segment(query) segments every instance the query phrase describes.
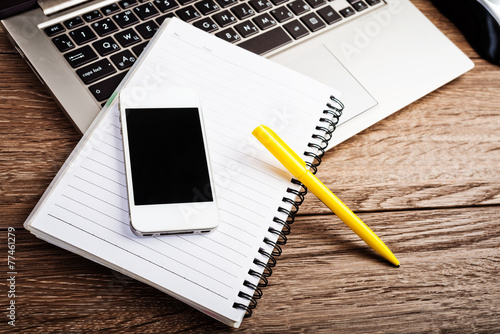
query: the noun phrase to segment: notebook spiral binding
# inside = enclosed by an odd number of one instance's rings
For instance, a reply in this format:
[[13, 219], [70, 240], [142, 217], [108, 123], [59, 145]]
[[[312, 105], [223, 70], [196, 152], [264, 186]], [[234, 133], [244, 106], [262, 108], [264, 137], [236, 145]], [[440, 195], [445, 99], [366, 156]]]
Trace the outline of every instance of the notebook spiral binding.
[[[292, 206], [290, 210], [279, 206], [277, 211], [287, 216], [285, 220], [275, 216], [273, 222], [280, 224], [282, 228], [279, 230], [269, 226], [268, 232], [278, 237], [277, 241], [273, 241], [265, 236], [263, 242], [272, 248], [271, 254], [261, 247], [258, 252], [268, 260], [265, 262], [256, 258], [253, 263], [263, 268], [264, 272], [260, 273], [252, 269], [249, 270], [248, 274], [259, 279], [257, 285], [247, 280], [243, 281], [243, 286], [247, 287], [254, 291], [253, 295], [240, 291], [237, 296], [249, 300], [249, 305], [234, 302], [233, 307], [245, 310], [245, 318], [251, 317], [254, 308], [257, 306], [257, 300], [261, 298], [263, 294], [262, 289], [268, 285], [268, 279], [272, 274], [272, 269], [276, 264], [276, 258], [281, 255], [282, 251], [281, 246], [285, 245], [287, 241], [287, 236], [291, 231], [291, 226], [295, 220], [295, 216], [307, 193], [307, 188], [298, 180], [292, 178], [291, 182], [296, 185], [300, 186], [299, 190], [288, 188], [286, 192], [294, 196], [293, 198], [283, 197], [282, 201]], [[305, 151], [304, 155], [313, 158], [312, 162], [307, 162], [307, 165], [314, 174], [317, 172], [317, 167], [320, 165], [329, 141], [338, 124], [339, 120], [344, 108], [342, 102], [333, 96], [330, 96], [330, 100], [326, 105], [327, 109], [323, 110], [324, 117], [319, 118], [320, 125], [316, 126], [317, 133], [312, 134], [314, 141], [307, 146], [313, 150]]]

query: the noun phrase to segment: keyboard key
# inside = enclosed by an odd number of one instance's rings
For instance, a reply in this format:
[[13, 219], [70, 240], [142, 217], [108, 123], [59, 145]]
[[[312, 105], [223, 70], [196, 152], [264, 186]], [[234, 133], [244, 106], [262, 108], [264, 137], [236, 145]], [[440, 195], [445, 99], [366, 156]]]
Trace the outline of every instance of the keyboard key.
[[210, 18], [208, 17], [206, 17], [193, 23], [193, 27], [194, 26], [205, 31], [210, 33], [211, 32], [216, 31], [218, 28], [217, 24]]
[[324, 5], [325, 3], [326, 5], [326, 0], [306, 0], [307, 3], [314, 9]]
[[195, 0], [177, 0], [180, 4], [182, 6], [186, 5], [194, 1]]
[[255, 14], [255, 12], [248, 4], [244, 3], [242, 3], [232, 8], [231, 11], [241, 20], [251, 16]]
[[52, 26], [48, 27], [44, 29], [45, 33], [50, 37], [54, 36], [66, 30], [63, 26], [63, 25], [59, 23]]
[[316, 12], [324, 19], [326, 23], [330, 25], [342, 19], [342, 18], [332, 7], [328, 6], [325, 7], [320, 9]]
[[94, 10], [94, 11], [87, 13], [83, 15], [82, 15], [84, 20], [87, 22], [92, 22], [103, 17], [103, 16], [98, 10]]
[[278, 5], [282, 4], [288, 1], [289, 0], [271, 0], [272, 3], [277, 6]]
[[372, 6], [377, 4], [381, 2], [381, 0], [365, 0], [368, 4], [368, 5]]
[[127, 50], [125, 50], [121, 52], [112, 56], [111, 55], [111, 59], [115, 65], [119, 70], [122, 70], [130, 67], [134, 64], [137, 59], [137, 57], [133, 55], [131, 51]]
[[200, 12], [203, 15], [207, 15], [219, 10], [221, 8], [212, 0], [203, 0], [201, 1], [196, 3], [195, 6]]
[[121, 0], [123, 1], [119, 1], [118, 4], [122, 9], [127, 9], [137, 4], [137, 0]]
[[142, 53], [146, 46], [147, 46], [148, 42], [143, 42], [145, 43], [142, 43], [133, 47], [132, 46], [132, 51], [137, 55], [135, 56], [139, 57], [141, 53]]
[[120, 48], [118, 44], [114, 41], [112, 37], [109, 36], [105, 38], [97, 41], [92, 44], [93, 46], [101, 56], [105, 56], [114, 52], [120, 50]]
[[132, 29], [131, 28], [126, 30], [125, 30], [118, 33], [114, 35], [115, 39], [119, 42], [122, 47], [127, 47], [131, 45], [135, 44], [141, 41], [141, 39], [137, 33]]
[[276, 20], [281, 23], [291, 19], [295, 16], [293, 14], [287, 7], [283, 6], [281, 7], [280, 7], [271, 11], [271, 13]]
[[174, 0], [155, 0], [154, 3], [159, 10], [163, 13], [170, 11], [179, 7], [179, 4]]
[[284, 28], [292, 35], [294, 39], [299, 39], [308, 35], [310, 33], [309, 32], [298, 20], [294, 20], [294, 21], [288, 23], [284, 25]]
[[303, 23], [308, 27], [310, 31], [314, 32], [323, 28], [327, 25], [318, 17], [316, 13], [310, 13], [306, 15], [305, 15], [300, 18]]
[[126, 74], [126, 72], [123, 72], [97, 83], [89, 87], [90, 91], [98, 101], [102, 101], [107, 99], [111, 96]]
[[73, 51], [69, 52], [64, 55], [65, 58], [68, 62], [73, 68], [76, 68], [97, 59], [98, 58], [97, 54], [93, 51], [91, 47], [87, 45], [87, 46], [82, 47]]
[[252, 7], [254, 8], [257, 13], [259, 13], [271, 8], [272, 7], [272, 3], [270, 1], [264, 0], [250, 0], [249, 2]]
[[216, 0], [216, 1], [222, 8], [226, 8], [233, 5], [237, 3], [237, 0]]
[[116, 25], [110, 18], [106, 18], [106, 19], [101, 20], [92, 24], [92, 26], [97, 33], [102, 37], [112, 33], [118, 31], [118, 27]]
[[289, 4], [288, 5], [289, 9], [291, 9], [295, 14], [296, 15], [300, 15], [310, 10], [310, 7], [304, 1], [300, 0], [296, 0]]
[[153, 37], [153, 36], [159, 28], [157, 24], [153, 21], [149, 21], [135, 27], [136, 29], [141, 35], [144, 39], [149, 39]]
[[215, 35], [220, 38], [229, 42], [233, 43], [237, 42], [241, 40], [241, 37], [232, 28], [229, 28], [225, 30], [217, 33]]
[[288, 43], [292, 42], [292, 40], [281, 27], [278, 27], [251, 38], [238, 44], [238, 46], [260, 55], [267, 53]]
[[179, 10], [175, 12], [178, 17], [182, 20], [186, 22], [188, 22], [192, 21], [201, 17], [201, 14], [191, 5]]
[[161, 16], [155, 19], [156, 23], [159, 25], [161, 25], [164, 21], [165, 19], [169, 18], [174, 17], [174, 14], [172, 13], [168, 13], [168, 14]]
[[235, 24], [235, 28], [240, 35], [244, 38], [246, 38], [250, 36], [259, 32], [258, 28], [256, 26], [252, 21], [249, 20], [236, 25]]
[[65, 34], [62, 35], [54, 38], [53, 37], [52, 41], [59, 50], [61, 52], [65, 52], [69, 50], [74, 48], [75, 46], [71, 39]]
[[84, 23], [81, 17], [77, 16], [77, 17], [64, 21], [63, 23], [66, 27], [68, 29], [72, 29], [79, 26], [84, 24]]
[[254, 22], [258, 25], [261, 30], [264, 30], [276, 25], [276, 21], [267, 13], [265, 13], [253, 19]]
[[70, 35], [77, 44], [80, 45], [84, 44], [93, 40], [97, 39], [97, 37], [93, 31], [88, 26], [84, 26], [84, 27], [69, 32]]
[[75, 72], [85, 84], [89, 84], [117, 72], [116, 70], [112, 65], [107, 59], [102, 59], [90, 65], [83, 67]]
[[364, 10], [364, 9], [368, 8], [368, 5], [362, 1], [360, 0], [347, 0], [355, 10], [359, 12], [360, 11]]
[[236, 21], [236, 17], [232, 15], [232, 13], [228, 10], [226, 10], [219, 13], [214, 14], [212, 17], [219, 26], [222, 27], [228, 26]]
[[131, 10], [128, 10], [121, 13], [115, 14], [113, 17], [116, 22], [121, 28], [125, 28], [130, 26], [139, 22], [138, 18], [133, 14]]
[[113, 3], [113, 4], [106, 6], [102, 8], [101, 9], [102, 12], [107, 16], [119, 11], [120, 9], [116, 3]]
[[355, 14], [355, 11], [350, 7], [346, 7], [348, 8], [345, 8], [339, 11], [342, 16], [346, 18], [350, 16]]
[[154, 7], [152, 3], [149, 3], [136, 7], [133, 9], [135, 13], [142, 20], [146, 20], [153, 17], [157, 15], [159, 15], [159, 11]]

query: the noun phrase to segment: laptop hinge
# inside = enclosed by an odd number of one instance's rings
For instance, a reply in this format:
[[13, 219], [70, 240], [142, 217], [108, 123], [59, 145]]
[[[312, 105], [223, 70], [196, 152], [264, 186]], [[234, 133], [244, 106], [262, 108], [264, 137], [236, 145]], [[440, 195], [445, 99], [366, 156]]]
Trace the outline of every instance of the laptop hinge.
[[88, 2], [90, 0], [37, 0], [38, 3], [44, 13], [44, 14], [48, 16], [75, 6], [85, 2]]

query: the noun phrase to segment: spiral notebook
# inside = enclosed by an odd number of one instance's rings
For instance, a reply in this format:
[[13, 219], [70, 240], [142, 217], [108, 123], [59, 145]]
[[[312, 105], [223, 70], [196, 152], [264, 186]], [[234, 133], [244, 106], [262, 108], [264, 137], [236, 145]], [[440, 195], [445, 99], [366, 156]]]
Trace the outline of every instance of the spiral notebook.
[[[303, 157], [314, 169], [336, 125], [342, 106], [334, 97], [338, 92], [318, 82], [221, 40], [176, 19], [165, 23], [121, 85], [148, 87], [176, 85], [193, 87], [198, 91], [202, 106], [211, 161], [220, 211], [221, 222], [216, 231], [204, 234], [151, 237], [137, 237], [130, 230], [117, 99], [111, 99], [72, 153], [26, 221], [25, 227], [38, 237], [151, 285], [231, 326], [238, 327], [245, 316], [249, 316], [263, 293], [262, 287], [266, 285], [290, 228], [294, 215], [304, 195], [301, 186], [250, 133], [257, 125], [268, 124], [297, 152], [304, 152]], [[183, 158], [172, 156], [172, 161], [182, 168]]]

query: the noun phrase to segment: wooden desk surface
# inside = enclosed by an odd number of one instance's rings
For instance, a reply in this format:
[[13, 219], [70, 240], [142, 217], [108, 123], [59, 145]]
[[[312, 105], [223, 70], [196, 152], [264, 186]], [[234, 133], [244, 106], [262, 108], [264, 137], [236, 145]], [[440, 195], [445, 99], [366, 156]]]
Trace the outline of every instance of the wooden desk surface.
[[[457, 30], [425, 0], [414, 0], [415, 4], [455, 43], [476, 63], [473, 70], [328, 152], [318, 174], [390, 247], [402, 263], [401, 269], [392, 267], [382, 260], [311, 195], [307, 196], [276, 268], [253, 316], [245, 320], [240, 328], [241, 332], [360, 332], [408, 333], [419, 332], [500, 332], [500, 68], [480, 59]], [[8, 42], [4, 32], [0, 31], [0, 201], [1, 256], [0, 332], [11, 330], [7, 323], [7, 229], [14, 226], [16, 238], [16, 328], [20, 332], [177, 332], [230, 332], [235, 331], [155, 289], [36, 238], [23, 229], [22, 224], [80, 137], [29, 68]]]

